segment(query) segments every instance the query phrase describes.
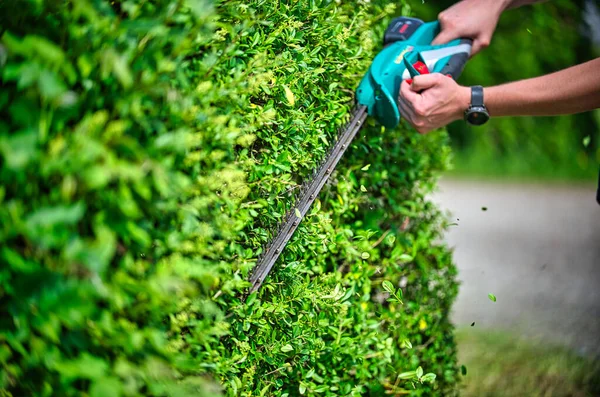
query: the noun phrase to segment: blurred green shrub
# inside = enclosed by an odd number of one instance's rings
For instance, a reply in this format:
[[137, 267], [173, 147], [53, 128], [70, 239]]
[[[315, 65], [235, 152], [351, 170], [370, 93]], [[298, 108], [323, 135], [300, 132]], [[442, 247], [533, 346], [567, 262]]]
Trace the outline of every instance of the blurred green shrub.
[[324, 156], [349, 109], [354, 89], [379, 46], [386, 21], [409, 10], [378, 2], [339, 3], [327, 1], [304, 2], [164, 0], [150, 2], [89, 0], [57, 1], [33, 0], [2, 4], [0, 120], [0, 386], [1, 395], [23, 396], [250, 395], [382, 395], [389, 393], [453, 396], [458, 376], [453, 331], [447, 315], [458, 288], [449, 250], [439, 242], [445, 220], [425, 196], [434, 186], [436, 174], [447, 166], [449, 150], [443, 132], [424, 136], [402, 127], [388, 132], [373, 124], [356, 140], [292, 240], [263, 289], [243, 303], [239, 298], [248, 286], [246, 279], [271, 229], [288, 207], [300, 183]]
[[[539, 177], [555, 179], [597, 179], [600, 160], [600, 113], [597, 111], [578, 115], [557, 117], [518, 117], [493, 119], [481, 128], [468, 127], [462, 122], [453, 123], [448, 128], [455, 154], [454, 166], [458, 174], [467, 174], [518, 177]], [[506, 11], [502, 16], [490, 46], [469, 61], [459, 82], [465, 85], [495, 85], [550, 73], [588, 60], [595, 57], [592, 43], [585, 33], [583, 0], [557, 0]], [[450, 0], [430, 1], [410, 0], [415, 16], [428, 20], [435, 20], [439, 12], [456, 2]]]

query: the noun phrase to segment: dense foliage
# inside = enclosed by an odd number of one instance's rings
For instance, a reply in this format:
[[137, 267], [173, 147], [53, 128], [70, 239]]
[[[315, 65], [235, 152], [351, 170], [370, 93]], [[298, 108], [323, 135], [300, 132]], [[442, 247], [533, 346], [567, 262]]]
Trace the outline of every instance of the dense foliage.
[[[518, 177], [537, 177], [597, 180], [600, 161], [600, 111], [571, 116], [555, 117], [529, 117], [492, 119], [488, 124], [480, 128], [470, 128], [461, 122], [453, 123], [448, 128], [456, 156], [454, 162], [458, 173]], [[480, 84], [486, 86], [500, 84], [550, 73], [588, 60], [600, 55], [591, 40], [585, 16], [592, 11], [584, 6], [585, 0], [557, 0], [506, 11], [501, 18], [490, 46], [470, 60], [459, 82], [466, 85]], [[415, 14], [424, 19], [431, 20], [436, 18], [438, 13], [452, 4], [454, 0], [425, 1], [411, 0]]]
[[438, 241], [445, 222], [426, 195], [435, 185], [436, 172], [447, 167], [448, 150], [443, 132], [422, 136], [403, 126], [389, 132], [371, 122], [347, 153], [260, 292], [241, 300], [249, 284], [245, 280], [272, 228], [289, 206], [299, 184], [323, 158], [352, 105], [353, 90], [380, 44], [386, 21], [410, 10], [374, 2], [340, 4], [318, 0], [308, 2], [161, 0], [151, 2], [87, 0], [33, 0], [3, 3], [1, 29], [0, 162], [0, 393], [15, 396], [131, 396], [136, 395], [333, 396], [401, 394], [453, 396], [458, 378], [453, 331], [447, 315], [457, 290], [450, 252]]

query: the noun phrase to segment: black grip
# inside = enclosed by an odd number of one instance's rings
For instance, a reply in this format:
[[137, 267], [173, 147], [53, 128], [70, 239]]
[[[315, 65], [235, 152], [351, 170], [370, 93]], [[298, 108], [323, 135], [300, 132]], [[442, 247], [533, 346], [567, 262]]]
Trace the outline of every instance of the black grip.
[[[445, 75], [451, 75], [454, 80], [457, 80], [460, 76], [470, 56], [470, 54], [463, 52], [452, 55], [444, 68], [439, 72]], [[472, 39], [461, 39], [459, 44], [468, 44], [472, 46]]]
[[385, 32], [383, 41], [384, 47], [395, 42], [407, 40], [420, 26], [425, 23], [421, 20], [416, 18], [406, 17], [399, 17], [392, 20], [388, 26]]

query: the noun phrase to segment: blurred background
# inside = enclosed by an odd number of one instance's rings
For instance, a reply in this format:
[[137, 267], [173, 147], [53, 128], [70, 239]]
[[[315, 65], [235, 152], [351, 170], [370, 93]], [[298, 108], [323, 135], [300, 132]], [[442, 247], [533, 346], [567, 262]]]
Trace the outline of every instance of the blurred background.
[[[493, 119], [481, 128], [470, 128], [460, 121], [448, 127], [454, 153], [453, 170], [444, 177], [435, 199], [454, 221], [446, 238], [455, 251], [461, 285], [459, 297], [454, 307], [453, 319], [458, 329], [459, 357], [467, 372], [463, 395], [469, 396], [600, 396], [600, 206], [595, 200], [600, 168], [600, 115], [598, 111], [564, 117], [532, 118], [528, 117]], [[594, 0], [582, 1], [555, 0], [504, 12], [490, 47], [469, 61], [460, 81], [464, 85], [493, 85], [549, 73], [600, 56], [600, 3]], [[456, 2], [443, 0], [429, 1], [414, 0], [411, 4], [413, 15], [424, 20], [435, 20], [438, 13]], [[496, 296], [495, 303], [487, 294]]]

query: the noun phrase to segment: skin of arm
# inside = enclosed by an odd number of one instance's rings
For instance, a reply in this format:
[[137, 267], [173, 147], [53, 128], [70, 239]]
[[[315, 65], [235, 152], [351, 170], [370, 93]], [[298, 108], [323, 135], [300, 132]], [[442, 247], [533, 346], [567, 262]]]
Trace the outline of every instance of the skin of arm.
[[578, 113], [595, 109], [600, 107], [600, 57], [593, 60], [547, 75], [484, 89], [484, 98], [491, 116], [548, 116]]
[[[600, 57], [593, 60], [547, 75], [491, 87], [484, 88], [484, 101], [491, 117], [512, 116], [549, 116], [578, 113], [595, 109], [600, 107]], [[471, 92], [469, 87], [460, 86], [452, 79], [437, 73], [416, 76], [410, 85], [406, 80], [402, 83], [398, 102], [402, 116], [421, 134], [444, 126], [451, 122], [462, 118], [471, 101]]]

